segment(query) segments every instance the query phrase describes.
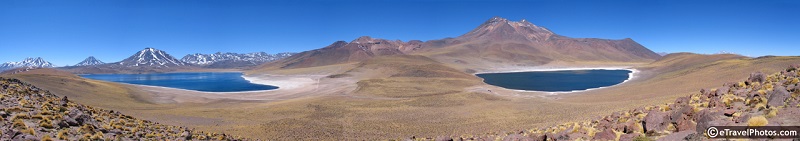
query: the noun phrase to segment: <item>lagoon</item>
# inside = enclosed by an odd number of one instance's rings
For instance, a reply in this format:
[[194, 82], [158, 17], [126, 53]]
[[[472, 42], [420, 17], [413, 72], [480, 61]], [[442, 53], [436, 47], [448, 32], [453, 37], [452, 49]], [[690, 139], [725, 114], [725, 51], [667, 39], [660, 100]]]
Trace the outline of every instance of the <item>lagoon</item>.
[[509, 89], [534, 91], [557, 92], [565, 92], [585, 90], [595, 88], [606, 87], [618, 84], [628, 80], [632, 71], [628, 70], [571, 70], [549, 71], [514, 72], [504, 73], [491, 73], [475, 74], [479, 77], [483, 78], [485, 83]]
[[238, 72], [186, 72], [184, 73], [163, 73], [141, 74], [92, 74], [80, 75], [80, 76], [91, 79], [123, 83], [143, 85], [155, 86], [209, 92], [234, 92], [253, 91], [278, 89], [278, 87], [267, 85], [257, 84], [251, 83], [242, 77], [243, 74]]

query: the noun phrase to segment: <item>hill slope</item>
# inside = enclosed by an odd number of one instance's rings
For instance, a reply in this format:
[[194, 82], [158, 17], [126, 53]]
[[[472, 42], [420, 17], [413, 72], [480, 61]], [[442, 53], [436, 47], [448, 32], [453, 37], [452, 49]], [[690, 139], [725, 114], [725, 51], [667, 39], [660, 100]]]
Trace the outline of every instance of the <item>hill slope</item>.
[[426, 139], [446, 140], [450, 139], [481, 140], [616, 140], [710, 140], [703, 132], [710, 126], [796, 126], [800, 125], [800, 65], [793, 65], [783, 71], [769, 75], [760, 72], [752, 73], [747, 80], [734, 83], [727, 83], [716, 89], [703, 89], [697, 92], [675, 99], [673, 103], [649, 106], [618, 112], [588, 121], [566, 123], [554, 126], [530, 129], [517, 132], [497, 134], [431, 137]]
[[69, 100], [66, 96], [61, 98], [56, 95], [16, 79], [0, 78], [0, 95], [4, 100], [0, 101], [0, 106], [4, 107], [0, 114], [0, 119], [4, 126], [0, 127], [1, 134], [0, 138], [12, 140], [50, 140], [54, 139], [63, 140], [131, 140], [146, 139], [159, 140], [198, 139], [203, 140], [208, 139], [227, 140], [242, 139], [233, 136], [216, 133], [207, 133], [183, 127], [165, 125], [124, 115], [117, 111], [101, 109], [76, 103]]

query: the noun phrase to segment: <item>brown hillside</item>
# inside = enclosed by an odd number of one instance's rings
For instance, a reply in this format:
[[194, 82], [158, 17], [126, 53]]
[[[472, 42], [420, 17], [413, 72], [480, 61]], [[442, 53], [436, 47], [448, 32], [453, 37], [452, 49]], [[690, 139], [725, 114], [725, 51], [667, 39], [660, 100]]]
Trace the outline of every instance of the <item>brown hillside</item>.
[[324, 48], [303, 52], [288, 58], [265, 64], [255, 70], [266, 70], [299, 68], [358, 62], [377, 56], [408, 54], [427, 56], [450, 66], [461, 66], [456, 69], [478, 69], [499, 66], [505, 67], [512, 66], [535, 66], [554, 62], [570, 64], [603, 63], [646, 63], [657, 60], [660, 56], [631, 39], [614, 40], [590, 38], [571, 38], [553, 33], [545, 28], [537, 26], [525, 20], [519, 22], [511, 21], [495, 16], [471, 31], [456, 38], [448, 38], [423, 42], [419, 41], [412, 41], [406, 42], [362, 37], [350, 42], [338, 41]]

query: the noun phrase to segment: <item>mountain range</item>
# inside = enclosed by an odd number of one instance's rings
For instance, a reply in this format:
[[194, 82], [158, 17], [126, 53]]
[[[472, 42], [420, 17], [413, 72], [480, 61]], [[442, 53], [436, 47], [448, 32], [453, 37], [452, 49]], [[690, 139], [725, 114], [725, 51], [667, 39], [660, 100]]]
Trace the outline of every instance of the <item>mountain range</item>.
[[180, 71], [188, 71], [206, 69], [241, 69], [256, 66], [266, 62], [284, 58], [293, 55], [293, 53], [285, 53], [271, 54], [260, 52], [243, 54], [233, 53], [198, 54], [190, 54], [185, 56], [180, 60], [169, 54], [165, 51], [153, 48], [146, 48], [119, 62], [105, 63], [91, 56], [74, 66], [63, 67], [58, 69], [80, 74], [93, 73], [150, 73]]
[[226, 52], [226, 53], [219, 52], [212, 54], [200, 54], [202, 53], [189, 54], [183, 57], [181, 60], [183, 62], [208, 68], [236, 68], [243, 67], [256, 66], [263, 63], [269, 62], [287, 57], [296, 54], [294, 53], [285, 53], [269, 54], [264, 52], [260, 52], [248, 53], [243, 54]]
[[27, 67], [34, 68], [47, 68], [56, 67], [51, 63], [47, 61], [46, 61], [40, 57], [36, 57], [38, 58], [26, 58], [22, 61], [18, 62], [9, 62], [1, 64], [0, 65], [0, 71], [12, 69], [17, 68]]
[[452, 66], [459, 66], [461, 70], [472, 71], [479, 71], [486, 68], [525, 66], [535, 66], [553, 63], [576, 65], [595, 63], [604, 63], [608, 64], [637, 62], [642, 63], [651, 62], [662, 57], [629, 38], [617, 40], [590, 38], [572, 38], [556, 34], [548, 29], [531, 23], [526, 20], [512, 21], [499, 17], [493, 17], [474, 29], [458, 37], [426, 41], [413, 40], [406, 42], [395, 40], [380, 39], [364, 36], [349, 42], [337, 41], [323, 48], [302, 52], [288, 58], [268, 63], [260, 68], [265, 69], [280, 69], [312, 67], [357, 62], [379, 56], [396, 55], [405, 54], [426, 56], [446, 64], [457, 64]]

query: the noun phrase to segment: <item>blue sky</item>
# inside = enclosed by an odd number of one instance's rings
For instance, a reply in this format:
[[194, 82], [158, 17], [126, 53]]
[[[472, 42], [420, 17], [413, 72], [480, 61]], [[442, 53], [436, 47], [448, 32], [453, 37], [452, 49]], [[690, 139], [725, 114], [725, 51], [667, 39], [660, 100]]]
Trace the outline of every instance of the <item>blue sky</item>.
[[289, 52], [298, 52], [320, 48], [338, 40], [350, 41], [360, 36], [371, 36], [377, 38], [407, 40], [430, 40], [458, 36], [469, 31], [495, 15], [516, 21], [526, 19], [537, 25], [546, 27], [558, 34], [571, 37], [588, 37], [614, 39], [631, 38], [655, 52], [680, 52], [715, 53], [722, 51], [732, 52], [750, 56], [775, 55], [800, 55], [797, 45], [800, 40], [800, 17], [800, 2], [786, 1], [742, 1], [730, 0], [708, 1], [663, 1], [659, 0], [625, 1], [596, 0], [592, 1], [482, 1], [478, 0], [464, 1], [436, 0], [390, 1], [386, 0], [370, 1], [256, 1], [240, 0], [232, 1], [210, 0], [79, 0], [61, 1], [1, 0], [0, 5], [0, 62], [19, 61], [27, 57], [41, 57], [60, 66], [73, 65], [89, 56], [94, 56], [105, 62], [119, 61], [146, 47], [152, 47], [164, 50], [178, 58], [191, 53], [235, 52], [242, 53], [263, 51], [268, 53]]

